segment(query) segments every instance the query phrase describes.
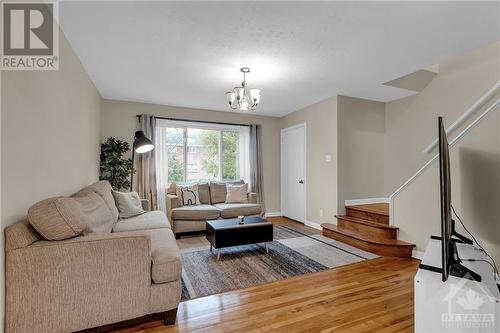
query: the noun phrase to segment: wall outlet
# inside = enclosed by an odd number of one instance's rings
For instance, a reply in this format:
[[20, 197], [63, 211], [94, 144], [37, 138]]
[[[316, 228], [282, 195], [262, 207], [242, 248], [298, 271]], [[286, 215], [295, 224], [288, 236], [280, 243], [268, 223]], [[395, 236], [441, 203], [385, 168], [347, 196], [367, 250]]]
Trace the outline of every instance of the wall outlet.
[[319, 212], [319, 216], [322, 217], [323, 217], [323, 209], [320, 209]]

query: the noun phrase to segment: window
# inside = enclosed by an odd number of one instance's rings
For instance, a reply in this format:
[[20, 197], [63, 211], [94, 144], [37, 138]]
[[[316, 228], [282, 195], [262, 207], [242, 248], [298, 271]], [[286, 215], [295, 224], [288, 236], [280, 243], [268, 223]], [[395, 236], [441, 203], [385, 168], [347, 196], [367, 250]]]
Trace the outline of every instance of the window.
[[159, 183], [166, 184], [174, 182], [179, 183], [186, 183], [210, 181], [227, 181], [243, 179], [248, 180], [249, 161], [248, 154], [248, 127], [186, 122], [181, 121], [157, 120], [157, 126], [156, 151], [157, 175]]

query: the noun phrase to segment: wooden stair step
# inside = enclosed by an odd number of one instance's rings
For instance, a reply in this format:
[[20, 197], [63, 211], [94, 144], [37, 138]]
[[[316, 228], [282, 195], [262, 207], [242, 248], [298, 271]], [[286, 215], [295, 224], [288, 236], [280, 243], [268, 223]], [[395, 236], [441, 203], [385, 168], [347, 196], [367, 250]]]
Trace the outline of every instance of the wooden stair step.
[[335, 217], [339, 219], [347, 220], [351, 222], [356, 223], [362, 224], [378, 228], [387, 229], [393, 229], [397, 230], [400, 228], [390, 225], [386, 224], [364, 219], [346, 215], [336, 215]]
[[323, 235], [373, 253], [384, 256], [405, 257], [411, 257], [413, 247], [416, 245], [395, 239], [377, 239], [361, 234], [345, 230], [340, 230], [336, 225], [329, 223], [322, 223]]
[[381, 223], [388, 225], [389, 223], [389, 204], [383, 203], [378, 204], [369, 204], [359, 205], [345, 206], [346, 211], [346, 215], [349, 216]]
[[398, 228], [390, 225], [371, 221], [350, 216], [344, 215], [338, 216], [334, 216], [338, 219], [337, 226], [338, 230], [345, 230], [349, 232], [357, 233], [362, 234], [367, 237], [370, 237], [374, 239], [397, 239], [397, 234]]
[[378, 203], [374, 204], [366, 204], [356, 205], [346, 206], [346, 208], [350, 208], [366, 212], [373, 213], [381, 215], [389, 216], [389, 204], [387, 203]]

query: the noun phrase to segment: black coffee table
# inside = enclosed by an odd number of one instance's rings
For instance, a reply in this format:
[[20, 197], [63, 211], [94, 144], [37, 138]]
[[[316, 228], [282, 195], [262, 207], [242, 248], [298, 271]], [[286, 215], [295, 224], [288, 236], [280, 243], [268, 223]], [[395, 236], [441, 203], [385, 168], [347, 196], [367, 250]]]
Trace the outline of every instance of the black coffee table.
[[244, 224], [239, 224], [238, 218], [232, 219], [210, 220], [206, 222], [206, 239], [211, 243], [210, 250], [212, 252], [212, 247], [217, 249], [217, 261], [220, 257], [220, 248], [243, 245], [258, 243], [265, 243], [266, 252], [268, 252], [267, 242], [273, 241], [273, 223], [264, 221], [261, 217], [244, 217]]

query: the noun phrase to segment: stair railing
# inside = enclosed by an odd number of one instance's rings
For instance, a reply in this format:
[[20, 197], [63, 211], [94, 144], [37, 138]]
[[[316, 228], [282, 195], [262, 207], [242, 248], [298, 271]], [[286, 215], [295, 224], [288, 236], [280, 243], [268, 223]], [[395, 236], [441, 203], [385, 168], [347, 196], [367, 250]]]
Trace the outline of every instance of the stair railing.
[[[500, 82], [498, 82], [489, 90], [454, 122], [446, 131], [448, 135], [460, 127], [476, 112], [480, 109], [493, 97], [500, 91]], [[439, 158], [439, 154], [435, 154], [433, 157], [402, 185], [389, 196], [390, 205], [389, 224], [392, 225], [394, 221], [394, 202], [396, 197], [412, 183]], [[449, 142], [450, 149], [454, 146], [485, 118], [492, 110], [499, 109], [498, 107], [500, 103], [500, 97], [497, 97], [491, 105], [486, 110], [481, 113], [470, 123], [455, 137]], [[436, 139], [423, 151], [427, 153], [431, 152], [437, 145], [439, 139]]]

